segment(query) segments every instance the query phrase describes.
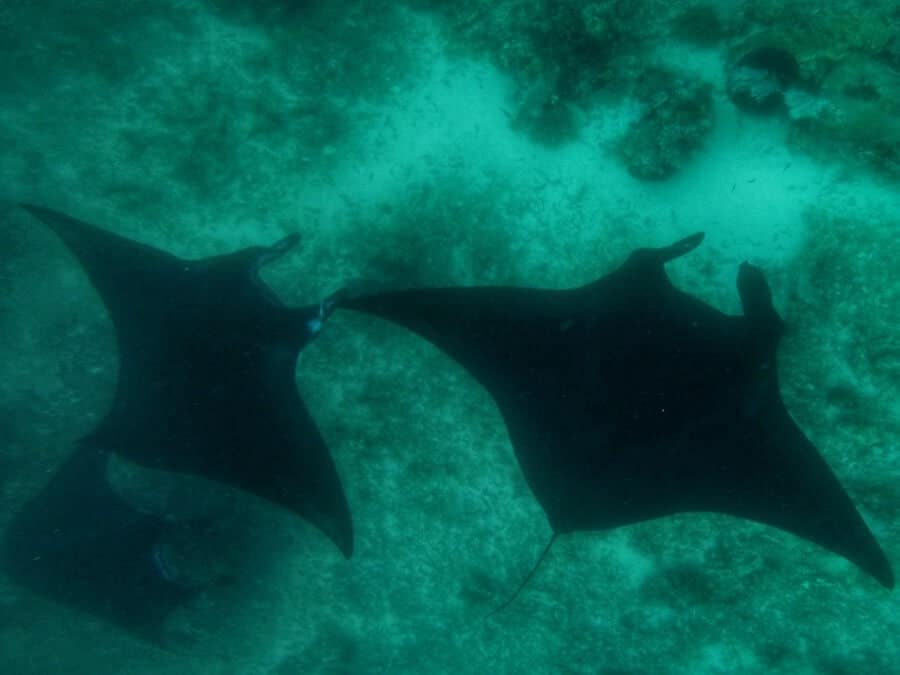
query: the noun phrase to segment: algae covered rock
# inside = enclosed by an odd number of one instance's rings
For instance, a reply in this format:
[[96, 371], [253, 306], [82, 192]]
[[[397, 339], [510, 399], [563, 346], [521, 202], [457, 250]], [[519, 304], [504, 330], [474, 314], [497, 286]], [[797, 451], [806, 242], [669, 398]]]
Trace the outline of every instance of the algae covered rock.
[[806, 120], [795, 128], [791, 138], [813, 154], [842, 157], [847, 160], [859, 161], [889, 177], [900, 178], [900, 72], [870, 59], [855, 57], [840, 65], [824, 80], [820, 93], [821, 99], [828, 102], [830, 114]]
[[592, 2], [585, 5], [580, 12], [586, 34], [597, 43], [607, 45], [625, 37], [633, 32], [635, 19], [645, 9], [640, 2], [625, 2], [618, 0], [605, 0], [601, 2]]
[[813, 155], [866, 165], [891, 178], [900, 176], [900, 40], [897, 36], [897, 22], [900, 16], [875, 10], [863, 12], [848, 3], [827, 5], [805, 2], [786, 4], [758, 0], [747, 4], [747, 17], [768, 26], [731, 45], [726, 56], [726, 90], [731, 100], [744, 111], [782, 114], [790, 122], [790, 141]]
[[808, 86], [816, 89], [835, 67], [856, 53], [874, 57], [883, 53], [892, 42], [896, 29], [877, 12], [861, 12], [850, 4], [796, 3], [757, 3], [749, 3], [748, 16], [766, 23], [769, 27], [752, 35], [736, 46], [732, 53], [732, 62], [748, 52], [762, 47], [782, 49], [791, 53], [797, 62], [799, 79]]
[[785, 107], [785, 92], [799, 84], [799, 66], [794, 56], [788, 50], [775, 46], [764, 46], [748, 50], [726, 70], [726, 90], [729, 97], [738, 107], [745, 110], [761, 112], [776, 111]]
[[714, 46], [726, 37], [732, 31], [719, 7], [709, 4], [698, 4], [683, 8], [675, 15], [671, 23], [672, 33], [676, 38], [701, 46]]
[[700, 147], [713, 126], [713, 102], [710, 84], [694, 81], [665, 69], [656, 68], [645, 73], [634, 92], [646, 108], [639, 119], [632, 123], [618, 147], [619, 155], [632, 175], [643, 180], [660, 180], [669, 177], [685, 164], [693, 153]]
[[575, 139], [578, 134], [580, 126], [578, 110], [559, 93], [559, 80], [558, 72], [545, 77], [541, 77], [518, 92], [513, 110], [507, 112], [511, 127], [515, 130], [524, 133], [534, 141], [547, 146], [556, 146]]

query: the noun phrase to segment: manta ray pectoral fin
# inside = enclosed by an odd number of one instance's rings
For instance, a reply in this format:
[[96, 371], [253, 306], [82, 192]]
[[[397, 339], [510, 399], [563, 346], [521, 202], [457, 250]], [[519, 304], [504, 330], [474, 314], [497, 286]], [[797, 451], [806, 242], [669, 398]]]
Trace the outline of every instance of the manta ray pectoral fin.
[[784, 323], [774, 307], [771, 290], [761, 269], [745, 261], [739, 267], [737, 286], [747, 323], [746, 347], [750, 364], [743, 408], [747, 433], [740, 435], [748, 463], [741, 472], [748, 484], [755, 479], [756, 484], [751, 493], [732, 503], [731, 510], [798, 535], [848, 559], [890, 589], [894, 584], [893, 572], [883, 551], [835, 475], [815, 447], [792, 419], [779, 394], [775, 354], [778, 341], [784, 331]]
[[775, 391], [755, 421], [747, 421], [748, 430], [744, 436], [742, 451], [745, 461], [733, 477], [734, 493], [720, 510], [768, 524], [799, 536], [847, 559], [887, 588], [894, 588], [894, 575], [887, 557], [837, 478], [814, 446], [791, 418]]
[[183, 259], [47, 208], [23, 204], [23, 208], [50, 227], [75, 255], [106, 307], [115, 330], [119, 355], [119, 375], [111, 410], [82, 443], [88, 447], [116, 452], [136, 464], [158, 470], [195, 475], [238, 487], [291, 510], [320, 526], [347, 557], [352, 550], [352, 522], [343, 489], [327, 446], [298, 394], [295, 373], [299, 351], [316, 335], [341, 294], [309, 307], [287, 308], [258, 276], [259, 266], [287, 253], [300, 239], [292, 234], [267, 247], [252, 247], [202, 259]]
[[42, 491], [14, 516], [3, 537], [2, 548], [3, 567], [13, 580], [34, 592], [100, 616], [143, 638], [156, 642], [162, 638], [163, 625], [169, 614], [192, 599], [197, 592], [170, 583], [153, 558], [160, 538], [169, 526], [164, 517], [139, 512], [121, 499], [110, 486], [106, 477], [106, 453], [90, 447], [81, 447], [66, 460]]
[[821, 456], [792, 421], [780, 398], [775, 355], [782, 324], [761, 270], [748, 264], [741, 267], [738, 284], [746, 316], [729, 316], [675, 287], [666, 276], [664, 264], [697, 248], [704, 236], [699, 232], [666, 247], [635, 250], [621, 267], [579, 288], [568, 290], [499, 287], [437, 288], [379, 292], [353, 297], [345, 306], [396, 322], [421, 335], [463, 366], [493, 397], [504, 419], [521, 470], [556, 532], [603, 530], [678, 513], [708, 511], [737, 515], [786, 530], [844, 556], [887, 586], [894, 578], [883, 552]]
[[176, 287], [174, 282], [180, 277], [185, 261], [158, 249], [145, 245], [50, 209], [23, 203], [22, 208], [49, 227], [64, 243], [79, 262], [112, 316], [146, 312], [152, 308], [139, 306], [134, 300], [132, 287], [138, 283], [153, 284], [148, 290], [161, 294], [173, 292]]

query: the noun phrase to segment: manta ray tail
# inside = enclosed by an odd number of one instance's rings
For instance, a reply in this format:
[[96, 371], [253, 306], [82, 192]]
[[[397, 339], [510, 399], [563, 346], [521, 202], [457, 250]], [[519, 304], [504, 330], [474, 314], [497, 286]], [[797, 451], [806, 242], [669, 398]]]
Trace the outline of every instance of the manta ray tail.
[[518, 596], [530, 581], [548, 554], [558, 535], [555, 531], [539, 556], [535, 564], [509, 598], [500, 605], [491, 611], [484, 619], [489, 619], [509, 606]]

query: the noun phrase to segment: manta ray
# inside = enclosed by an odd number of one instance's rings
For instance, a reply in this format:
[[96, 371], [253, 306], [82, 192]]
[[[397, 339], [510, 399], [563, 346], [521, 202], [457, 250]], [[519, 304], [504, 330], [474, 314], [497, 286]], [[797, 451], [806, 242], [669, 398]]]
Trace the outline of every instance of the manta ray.
[[885, 554], [829, 466], [788, 413], [780, 395], [776, 353], [784, 327], [761, 269], [746, 262], [740, 266], [736, 281], [744, 315], [728, 316], [673, 286], [664, 264], [697, 248], [704, 236], [700, 232], [667, 247], [635, 250], [621, 267], [589, 284], [569, 290], [506, 287], [417, 288], [352, 294], [340, 306], [388, 319], [422, 336], [455, 360], [490, 393], [500, 411], [521, 470], [556, 535], [572, 532], [606, 530], [682, 512], [717, 512], [762, 523], [792, 533], [846, 558], [889, 589], [895, 580]]
[[107, 452], [82, 446], [65, 460], [44, 488], [16, 514], [3, 536], [3, 569], [13, 580], [48, 598], [98, 615], [140, 637], [155, 642], [163, 642], [163, 626], [169, 614], [190, 601], [199, 589], [185, 585], [171, 575], [166, 566], [162, 543], [173, 524], [163, 515], [143, 512], [132, 506], [115, 491], [107, 480]]
[[258, 276], [261, 266], [287, 253], [300, 239], [293, 234], [270, 246], [246, 248], [221, 256], [188, 261], [41, 206], [23, 205], [25, 210], [51, 228], [73, 253], [101, 298], [112, 320], [119, 353], [118, 381], [110, 410], [51, 478], [46, 487], [15, 516], [3, 539], [3, 561], [13, 578], [38, 593], [102, 616], [142, 636], [157, 634], [169, 613], [191, 598], [191, 591], [174, 583], [158, 543], [167, 526], [165, 516], [140, 512], [120, 497], [107, 481], [107, 461], [111, 451], [146, 468], [199, 476], [239, 488], [296, 513], [322, 531], [348, 559], [353, 551], [353, 531], [349, 506], [331, 454], [296, 389], [295, 369], [299, 351], [317, 335], [341, 292], [309, 307], [286, 308]]

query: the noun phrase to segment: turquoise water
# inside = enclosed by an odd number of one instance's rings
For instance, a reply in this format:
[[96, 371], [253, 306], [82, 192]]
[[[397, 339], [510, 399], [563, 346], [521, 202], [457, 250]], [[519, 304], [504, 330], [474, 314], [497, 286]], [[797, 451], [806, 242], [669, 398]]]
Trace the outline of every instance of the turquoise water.
[[[0, 9], [0, 199], [45, 204], [187, 258], [214, 255], [300, 231], [301, 249], [266, 269], [266, 279], [287, 304], [308, 305], [351, 279], [379, 279], [426, 285], [515, 284], [562, 289], [609, 272], [636, 246], [661, 245], [698, 229], [708, 232], [701, 249], [669, 266], [676, 284], [726, 312], [739, 311], [734, 279], [739, 262], [749, 259], [765, 269], [788, 330], [779, 352], [783, 396], [791, 412], [837, 473], [892, 562], [900, 555], [900, 336], [900, 266], [900, 12], [893, 2], [480, 2], [118, 2], [4, 3]], [[483, 620], [522, 580], [551, 534], [549, 524], [524, 481], [494, 402], [461, 368], [435, 348], [393, 325], [339, 311], [299, 360], [298, 385], [332, 451], [354, 514], [357, 547], [349, 562], [314, 527], [260, 500], [181, 477], [154, 475], [114, 461], [109, 479], [125, 497], [153, 511], [214, 513], [213, 525], [167, 542], [182, 573], [216, 582], [168, 619], [162, 646], [145, 643], [94, 616], [29, 593], [0, 571], [0, 673], [210, 673], [235, 674], [504, 673], [640, 674], [900, 672], [899, 599], [841, 558], [775, 529], [718, 515], [686, 514], [614, 530], [561, 536], [523, 594], [504, 613]], [[0, 500], [0, 529], [42, 487], [76, 442], [104, 416], [114, 391], [117, 362], [111, 324], [80, 267], [49, 231], [10, 205], [0, 215]]]

